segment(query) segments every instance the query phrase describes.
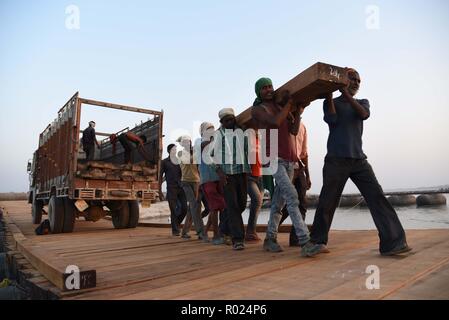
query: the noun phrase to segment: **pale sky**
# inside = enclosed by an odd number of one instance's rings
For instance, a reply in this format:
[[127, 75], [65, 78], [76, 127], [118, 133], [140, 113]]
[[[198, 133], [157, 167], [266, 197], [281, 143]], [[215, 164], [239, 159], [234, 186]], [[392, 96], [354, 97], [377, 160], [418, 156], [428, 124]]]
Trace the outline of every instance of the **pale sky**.
[[[0, 142], [0, 192], [28, 191], [26, 164], [37, 147], [39, 134], [56, 116], [58, 110], [74, 92], [79, 91], [82, 97], [149, 108], [164, 111], [164, 148], [186, 129], [195, 138], [200, 122], [209, 121], [218, 124], [218, 111], [224, 107], [234, 107], [238, 113], [249, 106], [255, 98], [254, 83], [261, 76], [270, 77], [278, 87], [317, 61], [357, 68], [362, 78], [361, 89], [357, 97], [369, 99], [371, 106], [371, 116], [365, 123], [363, 140], [365, 152], [384, 190], [449, 184], [449, 40], [449, 2], [445, 1], [306, 1], [34, 1], [0, 0], [0, 105], [1, 111]], [[303, 120], [308, 129], [312, 193], [318, 193], [322, 184], [322, 169], [326, 148], [328, 128], [322, 118], [322, 99], [313, 103], [304, 113]], [[97, 131], [108, 131], [111, 127], [132, 126], [140, 119], [121, 113], [105, 114], [95, 109], [83, 115], [83, 126], [93, 118], [97, 123]], [[79, 8], [79, 29], [73, 27], [73, 11], [65, 12], [69, 4]], [[352, 183], [348, 183], [345, 193], [357, 191]]]

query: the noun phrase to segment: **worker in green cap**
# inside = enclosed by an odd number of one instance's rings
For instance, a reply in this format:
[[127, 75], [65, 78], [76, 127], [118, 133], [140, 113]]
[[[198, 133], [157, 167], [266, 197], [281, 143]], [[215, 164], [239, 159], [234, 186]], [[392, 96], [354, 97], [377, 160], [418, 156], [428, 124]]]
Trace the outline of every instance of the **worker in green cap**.
[[[301, 247], [301, 255], [310, 257], [318, 254], [321, 250], [321, 246], [310, 241], [310, 237], [308, 229], [300, 213], [298, 206], [299, 205], [298, 194], [292, 182], [295, 164], [299, 161], [297, 154], [296, 147], [290, 135], [296, 136], [299, 131], [300, 120], [299, 107], [304, 108], [310, 103], [294, 103], [288, 91], [281, 92], [278, 100], [275, 96], [272, 81], [268, 78], [260, 78], [255, 85], [255, 90], [257, 97], [254, 105], [251, 110], [252, 116], [256, 129], [266, 129], [266, 134], [262, 143], [266, 143], [266, 154], [270, 160], [270, 167], [273, 171], [272, 174], [276, 182], [275, 190], [273, 195], [268, 226], [263, 246], [264, 250], [271, 252], [279, 252], [284, 251], [277, 241], [277, 236], [279, 223], [282, 215], [281, 210], [285, 203], [298, 239]], [[270, 130], [277, 130], [277, 139], [270, 141]], [[277, 154], [271, 154], [272, 147], [277, 145]]]

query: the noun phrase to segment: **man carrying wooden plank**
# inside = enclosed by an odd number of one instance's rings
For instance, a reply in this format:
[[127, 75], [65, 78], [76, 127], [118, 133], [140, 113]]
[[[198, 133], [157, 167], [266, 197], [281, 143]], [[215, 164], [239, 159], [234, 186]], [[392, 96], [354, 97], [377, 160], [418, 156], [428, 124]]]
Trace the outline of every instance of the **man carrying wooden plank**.
[[[301, 256], [313, 256], [320, 252], [320, 246], [310, 242], [309, 232], [305, 223], [301, 216], [298, 206], [299, 202], [297, 192], [292, 182], [295, 163], [298, 162], [297, 152], [290, 136], [298, 134], [300, 117], [299, 112], [288, 93], [284, 94], [281, 105], [276, 101], [271, 80], [268, 78], [260, 78], [255, 85], [255, 90], [257, 97], [255, 104], [252, 109], [252, 118], [257, 129], [263, 129], [278, 130], [277, 141], [270, 141], [270, 134], [268, 131], [265, 140], [268, 155], [272, 161], [277, 161], [277, 168], [273, 174], [276, 184], [271, 206], [270, 215], [266, 236], [263, 246], [264, 250], [272, 252], [277, 252], [284, 251], [277, 241], [277, 236], [278, 228], [281, 217], [281, 210], [285, 202], [301, 247]], [[270, 154], [270, 149], [273, 144], [277, 144], [278, 148], [278, 154], [274, 155]], [[303, 107], [308, 104], [299, 103]]]
[[393, 255], [410, 251], [412, 249], [407, 245], [405, 233], [396, 213], [386, 198], [380, 185], [362, 149], [363, 122], [370, 117], [370, 108], [369, 101], [365, 99], [353, 99], [360, 87], [360, 77], [357, 71], [348, 68], [349, 85], [341, 90], [342, 95], [336, 99], [332, 99], [332, 93], [328, 94], [323, 104], [325, 122], [329, 125], [329, 135], [327, 145], [327, 151], [323, 171], [323, 183], [314, 219], [311, 236], [314, 243], [322, 245], [322, 250], [327, 251], [328, 234], [336, 208], [338, 204], [346, 182], [350, 178], [358, 188], [365, 199], [379, 233], [380, 241], [379, 249], [382, 255]]
[[189, 231], [190, 231], [192, 220], [199, 240], [206, 242], [210, 242], [201, 216], [201, 204], [199, 191], [200, 181], [200, 177], [198, 169], [198, 165], [194, 159], [196, 158], [190, 136], [184, 135], [177, 139], [183, 148], [178, 154], [182, 175], [181, 179], [183, 188], [188, 204], [188, 211], [182, 232], [181, 238], [190, 238]]
[[230, 234], [232, 238], [232, 246], [233, 250], [243, 250], [245, 233], [242, 214], [246, 208], [247, 200], [247, 174], [251, 174], [251, 169], [248, 159], [248, 138], [244, 136], [243, 132], [239, 127], [236, 122], [235, 114], [233, 108], [225, 108], [219, 111], [219, 117], [221, 125], [214, 139], [214, 159], [217, 173], [223, 186], [226, 205], [223, 215], [220, 218], [220, 230], [222, 234], [226, 235]]
[[[176, 144], [168, 144], [167, 151], [169, 156], [161, 161], [160, 178], [161, 184], [164, 179], [167, 184], [167, 199], [171, 215], [172, 236], [180, 236], [180, 226], [187, 213], [187, 200], [181, 183], [182, 173], [176, 154], [177, 152]], [[179, 215], [177, 208], [179, 204]], [[158, 191], [162, 194], [161, 190]]]
[[[293, 183], [298, 193], [299, 207], [303, 220], [305, 221], [307, 209], [306, 193], [311, 187], [311, 183], [309, 171], [308, 160], [307, 131], [303, 121], [301, 120], [298, 134], [295, 136], [291, 136], [296, 147], [297, 152], [297, 156], [299, 160], [294, 170], [294, 176]], [[294, 228], [292, 227], [290, 232], [289, 243], [290, 246], [300, 246]], [[280, 224], [287, 218], [289, 214], [286, 206], [282, 210], [282, 216]], [[299, 111], [300, 116], [301, 116], [305, 108], [300, 106]]]

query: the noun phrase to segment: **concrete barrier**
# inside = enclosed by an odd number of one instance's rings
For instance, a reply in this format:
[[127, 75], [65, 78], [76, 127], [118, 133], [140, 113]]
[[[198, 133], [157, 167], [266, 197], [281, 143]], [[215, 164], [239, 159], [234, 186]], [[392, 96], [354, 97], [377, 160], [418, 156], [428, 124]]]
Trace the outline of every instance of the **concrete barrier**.
[[316, 208], [318, 205], [319, 200], [319, 196], [313, 195], [306, 195], [306, 198], [307, 208]]
[[423, 195], [419, 195], [416, 200], [417, 205], [418, 207], [427, 206], [439, 206], [446, 205], [446, 197], [442, 194], [427, 194]]
[[342, 196], [340, 200], [339, 207], [354, 207], [358, 205], [362, 200], [363, 198], [360, 196]]
[[415, 196], [411, 195], [392, 195], [387, 198], [391, 205], [395, 207], [403, 206], [407, 206], [416, 205], [416, 200]]
[[368, 208], [367, 204], [365, 199], [362, 199], [359, 205], [360, 208]]

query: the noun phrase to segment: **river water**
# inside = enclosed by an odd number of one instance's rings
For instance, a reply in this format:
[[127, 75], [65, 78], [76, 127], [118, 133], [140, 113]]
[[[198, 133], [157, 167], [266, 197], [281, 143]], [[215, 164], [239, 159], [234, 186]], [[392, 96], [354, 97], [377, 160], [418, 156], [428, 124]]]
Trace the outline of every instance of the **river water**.
[[[404, 207], [396, 207], [395, 209], [404, 228], [407, 229], [449, 229], [449, 207], [447, 206], [429, 207], [418, 207], [414, 206]], [[356, 207], [357, 208], [338, 208], [335, 213], [331, 229], [336, 230], [370, 230], [375, 229], [375, 225], [368, 209]], [[258, 224], [267, 224], [269, 217], [269, 209], [262, 209], [259, 215]], [[165, 223], [169, 223], [169, 219], [166, 217], [159, 217], [142, 219], [141, 222]], [[306, 224], [312, 224], [315, 212], [315, 208], [310, 208], [306, 215]], [[247, 223], [249, 214], [248, 208], [242, 215], [245, 224]], [[286, 218], [285, 224], [291, 224], [290, 218]], [[206, 223], [207, 218], [203, 219]]]

